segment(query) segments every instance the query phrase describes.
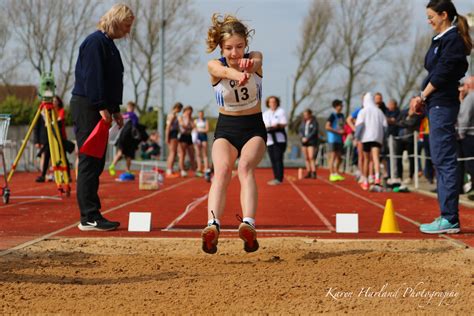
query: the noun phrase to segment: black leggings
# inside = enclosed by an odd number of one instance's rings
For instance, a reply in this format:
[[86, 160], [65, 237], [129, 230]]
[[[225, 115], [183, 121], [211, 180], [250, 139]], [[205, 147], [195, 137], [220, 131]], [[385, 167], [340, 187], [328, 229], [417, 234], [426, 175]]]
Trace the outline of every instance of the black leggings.
[[274, 179], [278, 180], [281, 182], [283, 181], [284, 173], [284, 154], [286, 150], [287, 144], [288, 143], [276, 143], [267, 147], [270, 159], [272, 166], [274, 177]]

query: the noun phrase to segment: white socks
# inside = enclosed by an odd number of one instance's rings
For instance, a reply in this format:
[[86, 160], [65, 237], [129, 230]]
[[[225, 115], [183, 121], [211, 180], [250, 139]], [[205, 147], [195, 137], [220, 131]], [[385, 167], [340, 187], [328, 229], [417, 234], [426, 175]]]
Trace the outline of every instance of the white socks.
[[247, 222], [248, 223], [254, 227], [255, 227], [255, 219], [254, 219], [250, 217], [245, 217], [241, 220], [244, 222]]
[[208, 226], [210, 226], [214, 224], [214, 223], [218, 223], [217, 224], [220, 228], [220, 221], [217, 219], [212, 219], [208, 221]]
[[[254, 219], [250, 217], [245, 217], [241, 220], [244, 222], [246, 222], [248, 223], [254, 227], [255, 227], [255, 219]], [[212, 219], [208, 221], [207, 225], [209, 226], [215, 223], [217, 223], [220, 228], [220, 221], [217, 219]]]

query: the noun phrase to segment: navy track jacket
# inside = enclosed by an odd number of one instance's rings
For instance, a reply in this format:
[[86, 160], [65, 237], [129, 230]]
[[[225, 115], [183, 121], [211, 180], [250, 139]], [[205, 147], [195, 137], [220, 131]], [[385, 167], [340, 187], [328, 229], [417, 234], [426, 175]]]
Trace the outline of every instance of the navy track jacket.
[[101, 31], [96, 31], [88, 36], [81, 45], [80, 48], [75, 70], [75, 85], [71, 94], [88, 98], [91, 103], [98, 111], [106, 109], [111, 113], [115, 113], [120, 112], [120, 105], [122, 104], [123, 90], [123, 76], [124, 68], [119, 51], [113, 41], [105, 34]]
[[440, 38], [437, 39], [433, 38], [431, 45], [425, 57], [425, 62], [424, 67], [429, 72], [427, 76], [423, 81], [422, 90], [427, 86], [429, 82], [437, 89], [429, 95], [427, 101], [430, 106], [439, 105], [459, 105], [458, 90], [459, 80], [463, 78], [468, 68], [465, 45], [456, 27], [447, 32]]

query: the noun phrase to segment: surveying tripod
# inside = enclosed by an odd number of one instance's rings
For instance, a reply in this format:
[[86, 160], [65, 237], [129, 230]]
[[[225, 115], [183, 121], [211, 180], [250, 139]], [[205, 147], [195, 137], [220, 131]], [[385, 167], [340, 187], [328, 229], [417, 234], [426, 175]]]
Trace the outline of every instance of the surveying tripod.
[[69, 197], [71, 192], [70, 179], [68, 173], [68, 169], [65, 152], [57, 119], [58, 114], [53, 102], [55, 85], [53, 76], [49, 73], [41, 74], [41, 82], [39, 92], [41, 102], [31, 124], [23, 141], [19, 151], [13, 163], [9, 174], [7, 180], [8, 183], [13, 175], [33, 130], [41, 115], [43, 115], [47, 131], [47, 135], [48, 139], [51, 162], [53, 169], [55, 182], [60, 195], [65, 194]]

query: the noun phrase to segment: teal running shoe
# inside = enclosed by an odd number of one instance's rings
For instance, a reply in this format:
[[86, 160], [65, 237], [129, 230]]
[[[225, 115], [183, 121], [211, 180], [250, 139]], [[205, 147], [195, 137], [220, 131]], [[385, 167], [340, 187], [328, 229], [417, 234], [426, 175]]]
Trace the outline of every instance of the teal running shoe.
[[426, 224], [421, 224], [420, 226], [420, 230], [422, 233], [431, 234], [439, 234], [443, 233], [452, 234], [459, 233], [460, 231], [460, 227], [459, 222], [454, 224], [451, 223], [446, 219], [442, 217], [437, 217], [432, 223]]

